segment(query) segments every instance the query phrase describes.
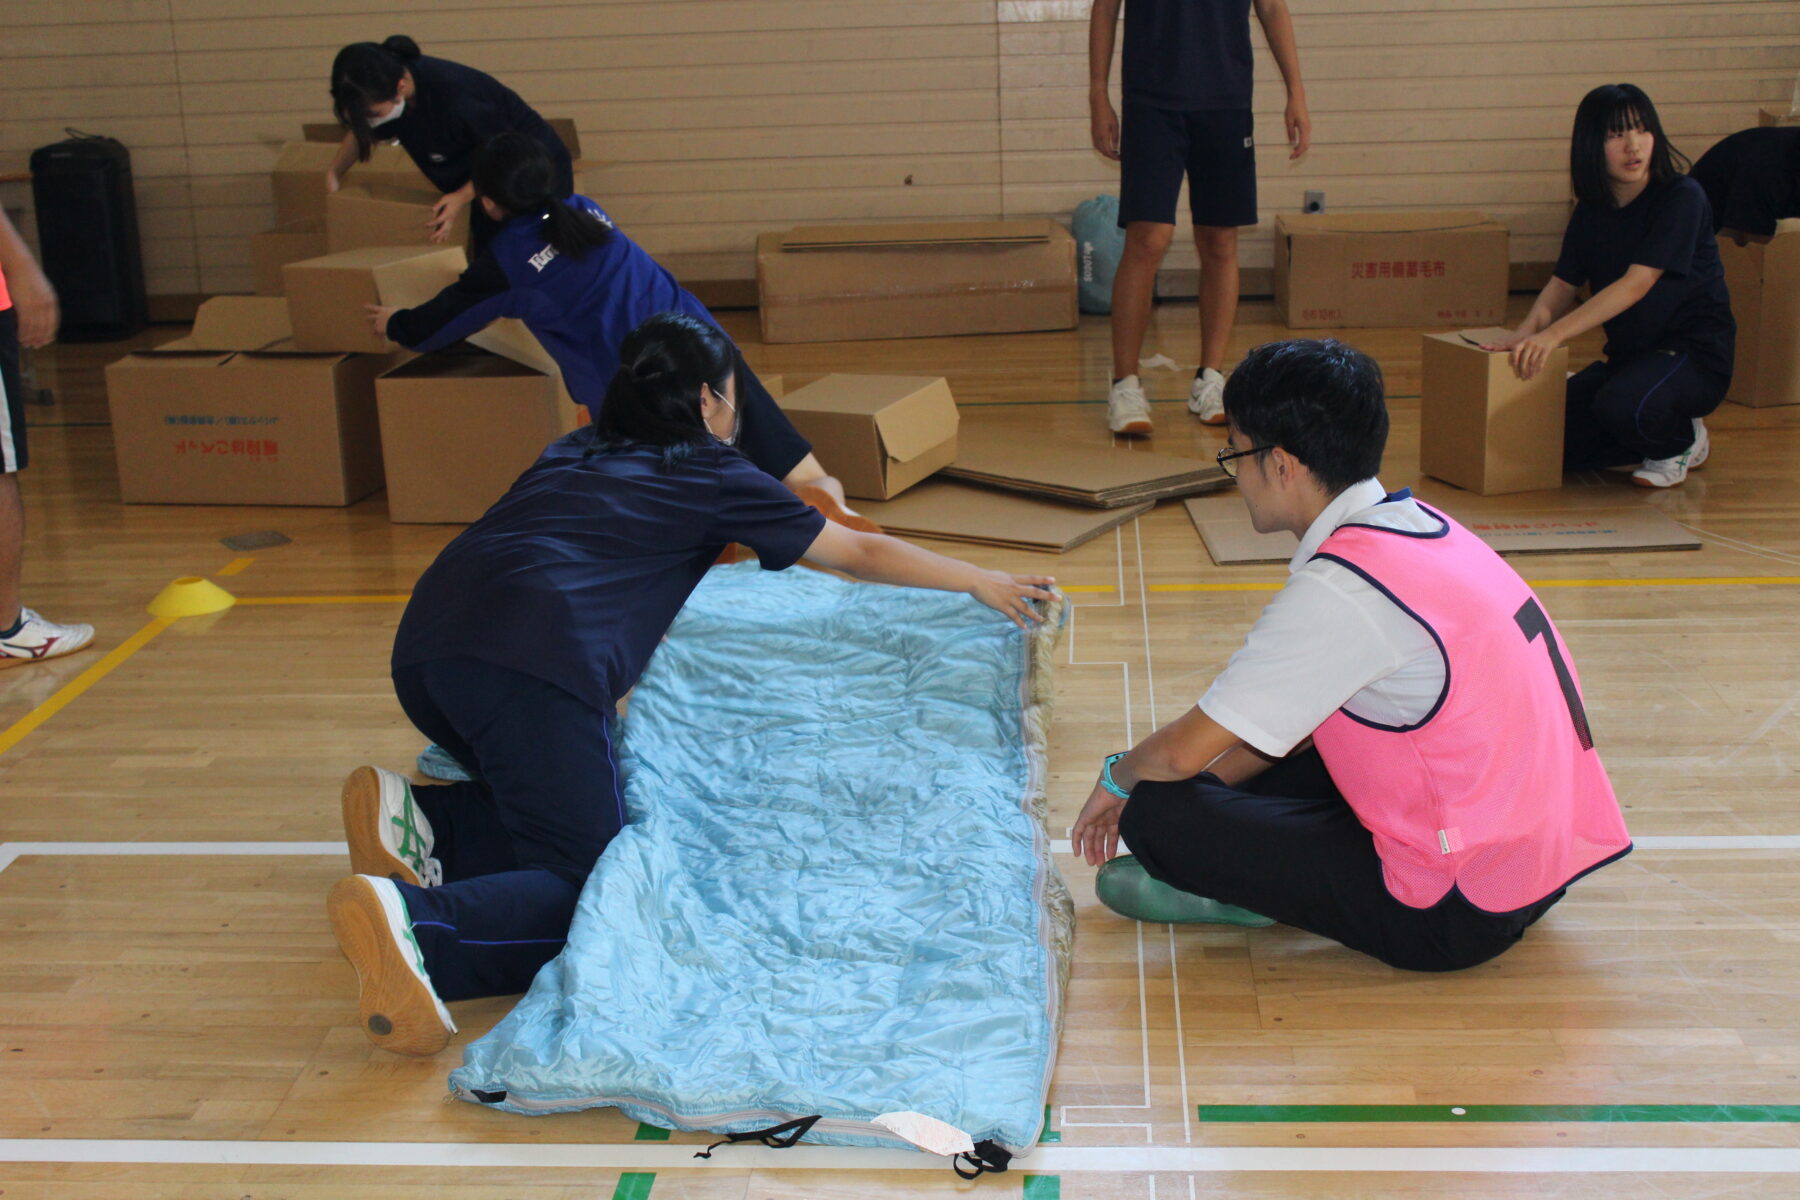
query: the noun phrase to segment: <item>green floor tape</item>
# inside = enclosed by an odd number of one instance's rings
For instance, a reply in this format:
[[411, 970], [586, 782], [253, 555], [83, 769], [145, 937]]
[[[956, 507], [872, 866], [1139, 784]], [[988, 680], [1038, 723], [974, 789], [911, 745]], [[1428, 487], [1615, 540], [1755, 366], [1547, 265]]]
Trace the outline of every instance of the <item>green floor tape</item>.
[[640, 1123], [634, 1136], [634, 1141], [668, 1141], [670, 1136], [670, 1130], [645, 1123]]
[[1198, 1117], [1203, 1123], [1574, 1123], [1800, 1123], [1800, 1105], [1621, 1104], [1604, 1105], [1199, 1105]]
[[1060, 1200], [1060, 1175], [1026, 1175], [1023, 1179], [1023, 1200]]
[[653, 1173], [626, 1173], [621, 1175], [619, 1181], [612, 1194], [612, 1200], [649, 1200], [655, 1176]]
[[1055, 1143], [1061, 1143], [1061, 1133], [1052, 1128], [1052, 1118], [1051, 1105], [1045, 1104], [1043, 1130], [1039, 1140], [1040, 1144]]

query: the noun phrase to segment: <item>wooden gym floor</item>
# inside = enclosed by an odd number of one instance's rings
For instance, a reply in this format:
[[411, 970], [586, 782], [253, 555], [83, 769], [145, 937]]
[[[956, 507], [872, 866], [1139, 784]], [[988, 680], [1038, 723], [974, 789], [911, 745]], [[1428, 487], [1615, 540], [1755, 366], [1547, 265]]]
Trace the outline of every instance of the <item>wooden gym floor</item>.
[[[26, 600], [55, 619], [95, 622], [98, 650], [0, 676], [0, 1197], [25, 1197], [876, 1197], [977, 1193], [1034, 1197], [1788, 1197], [1800, 1190], [1800, 717], [1800, 409], [1720, 409], [1709, 467], [1677, 492], [1646, 494], [1599, 476], [1503, 503], [1548, 511], [1649, 504], [1700, 533], [1700, 552], [1517, 559], [1576, 650], [1595, 728], [1640, 848], [1584, 883], [1516, 950], [1483, 968], [1447, 977], [1402, 974], [1298, 931], [1139, 927], [1096, 905], [1090, 870], [1064, 855], [1081, 922], [1047, 1144], [1012, 1173], [963, 1185], [925, 1156], [735, 1148], [697, 1164], [687, 1135], [661, 1140], [610, 1111], [529, 1119], [444, 1100], [444, 1075], [510, 1001], [458, 1004], [463, 1033], [438, 1060], [415, 1062], [373, 1051], [355, 1025], [353, 972], [337, 953], [321, 910], [326, 887], [346, 870], [335, 800], [342, 775], [363, 761], [405, 768], [422, 744], [394, 703], [384, 669], [401, 598], [453, 529], [389, 525], [380, 496], [346, 510], [120, 506], [97, 369], [118, 347], [68, 348], [40, 359], [59, 396], [32, 434]], [[1278, 567], [1213, 568], [1178, 503], [1062, 557], [947, 547], [989, 565], [1055, 573], [1077, 605], [1061, 661], [1051, 759], [1054, 838], [1063, 839], [1101, 759], [1193, 703], [1283, 575]], [[1105, 321], [1088, 317], [1076, 333], [788, 347], [758, 345], [752, 313], [729, 315], [755, 366], [798, 380], [831, 370], [947, 374], [969, 420], [1083, 436], [1108, 453], [1100, 403], [1108, 357]], [[1468, 514], [1493, 505], [1417, 477], [1417, 331], [1349, 331], [1386, 369], [1396, 426], [1383, 477]], [[182, 574], [210, 574], [243, 599], [231, 612], [164, 624], [143, 611], [160, 586]], [[1150, 373], [1162, 451], [1209, 458], [1221, 439], [1182, 412], [1185, 373]], [[1192, 306], [1159, 306], [1150, 352], [1194, 363]], [[1283, 335], [1264, 305], [1248, 304], [1236, 349]], [[220, 538], [278, 529], [292, 544], [235, 555]]]

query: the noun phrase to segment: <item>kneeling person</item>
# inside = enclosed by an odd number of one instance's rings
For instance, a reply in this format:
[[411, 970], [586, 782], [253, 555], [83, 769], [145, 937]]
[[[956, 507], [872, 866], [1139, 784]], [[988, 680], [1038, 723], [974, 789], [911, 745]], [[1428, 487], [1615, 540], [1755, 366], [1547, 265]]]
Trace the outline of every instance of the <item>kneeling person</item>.
[[1528, 585], [1474, 534], [1403, 492], [1388, 494], [1375, 477], [1389, 428], [1379, 369], [1370, 358], [1338, 342], [1297, 340], [1261, 346], [1232, 374], [1224, 398], [1230, 433], [1220, 464], [1234, 471], [1257, 531], [1289, 530], [1301, 539], [1287, 581], [1195, 708], [1124, 753], [1110, 757], [1073, 830], [1073, 848], [1095, 866], [1113, 856], [1122, 835], [1133, 855], [1105, 862], [1096, 885], [1103, 902], [1137, 920], [1294, 924], [1407, 970], [1451, 970], [1475, 965], [1506, 951], [1580, 876], [1629, 852], [1629, 835], [1591, 737], [1570, 653]]

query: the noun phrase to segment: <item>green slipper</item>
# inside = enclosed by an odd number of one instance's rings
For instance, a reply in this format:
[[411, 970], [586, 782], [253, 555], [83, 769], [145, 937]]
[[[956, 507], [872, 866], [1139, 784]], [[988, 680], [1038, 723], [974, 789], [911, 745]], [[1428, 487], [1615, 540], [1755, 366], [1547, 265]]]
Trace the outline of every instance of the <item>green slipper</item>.
[[1110, 859], [1098, 870], [1095, 886], [1097, 896], [1109, 909], [1125, 917], [1150, 923], [1212, 923], [1258, 928], [1275, 924], [1274, 920], [1245, 909], [1190, 893], [1153, 879], [1131, 854]]

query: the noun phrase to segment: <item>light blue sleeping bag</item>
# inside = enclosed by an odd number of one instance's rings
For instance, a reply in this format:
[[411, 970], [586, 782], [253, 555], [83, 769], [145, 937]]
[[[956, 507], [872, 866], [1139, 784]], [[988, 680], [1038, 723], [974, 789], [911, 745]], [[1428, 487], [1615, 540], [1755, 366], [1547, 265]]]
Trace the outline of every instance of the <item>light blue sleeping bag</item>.
[[1050, 658], [1062, 612], [1029, 634], [965, 595], [848, 583], [808, 569], [771, 573], [743, 564], [714, 569], [693, 596], [630, 698], [621, 749], [630, 823], [605, 852], [583, 891], [565, 952], [545, 967], [515, 1010], [468, 1051], [449, 1081], [455, 1096], [526, 1114], [615, 1105], [633, 1119], [668, 1128], [742, 1132], [819, 1114], [806, 1142], [890, 1146], [906, 1144], [868, 1121], [889, 1111], [918, 1111], [1020, 1153], [1038, 1141], [1060, 1025], [1073, 915], [1043, 829], [1044, 744], [1049, 722]]

